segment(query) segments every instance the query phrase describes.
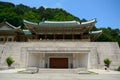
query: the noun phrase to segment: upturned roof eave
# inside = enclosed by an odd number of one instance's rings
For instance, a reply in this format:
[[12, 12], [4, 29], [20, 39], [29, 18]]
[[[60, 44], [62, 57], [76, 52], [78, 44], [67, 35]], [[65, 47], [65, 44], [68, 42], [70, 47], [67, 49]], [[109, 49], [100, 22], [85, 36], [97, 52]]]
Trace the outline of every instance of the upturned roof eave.
[[90, 34], [97, 34], [102, 33], [102, 30], [97, 30], [99, 31], [91, 31]]

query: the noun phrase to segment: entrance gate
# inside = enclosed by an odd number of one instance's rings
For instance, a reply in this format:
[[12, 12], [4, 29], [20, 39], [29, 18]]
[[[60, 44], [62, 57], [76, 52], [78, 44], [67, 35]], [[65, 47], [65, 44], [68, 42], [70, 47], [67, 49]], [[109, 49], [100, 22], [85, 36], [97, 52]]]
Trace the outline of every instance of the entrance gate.
[[68, 58], [50, 58], [49, 62], [50, 60], [49, 64], [50, 62], [49, 67], [52, 68], [68, 68]]

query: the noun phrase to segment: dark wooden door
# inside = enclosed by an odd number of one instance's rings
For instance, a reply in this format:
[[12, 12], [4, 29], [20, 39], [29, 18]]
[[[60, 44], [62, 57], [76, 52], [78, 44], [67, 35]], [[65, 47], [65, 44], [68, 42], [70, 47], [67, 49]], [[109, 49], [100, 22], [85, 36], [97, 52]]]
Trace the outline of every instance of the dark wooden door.
[[68, 58], [50, 58], [50, 66], [49, 64], [50, 68], [68, 68]]

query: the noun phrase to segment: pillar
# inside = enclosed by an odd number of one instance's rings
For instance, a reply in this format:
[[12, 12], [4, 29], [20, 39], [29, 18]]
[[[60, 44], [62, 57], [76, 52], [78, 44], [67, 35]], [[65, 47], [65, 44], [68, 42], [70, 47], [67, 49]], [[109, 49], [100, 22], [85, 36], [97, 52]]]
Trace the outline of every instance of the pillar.
[[45, 33], [44, 37], [45, 41], [47, 39], [47, 35]]
[[14, 38], [14, 41], [16, 41], [16, 35]]
[[38, 35], [36, 33], [35, 37], [36, 41], [38, 39]]
[[83, 34], [80, 34], [80, 39], [83, 39]]
[[7, 37], [6, 36], [4, 41], [6, 42], [7, 41]]

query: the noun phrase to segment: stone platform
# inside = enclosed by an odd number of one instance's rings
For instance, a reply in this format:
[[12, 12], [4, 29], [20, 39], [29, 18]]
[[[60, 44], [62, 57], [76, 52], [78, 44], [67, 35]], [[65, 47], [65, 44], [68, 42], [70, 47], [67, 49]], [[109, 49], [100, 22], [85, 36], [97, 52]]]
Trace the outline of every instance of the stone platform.
[[38, 42], [7, 42], [3, 44], [0, 44], [0, 66], [7, 66], [5, 59], [10, 56], [11, 57], [15, 60], [14, 64], [12, 65], [16, 68], [27, 67], [34, 67], [45, 68], [49, 68], [49, 58], [52, 57], [67, 57], [68, 59], [69, 65], [68, 63], [68, 68], [74, 68], [85, 67], [89, 69], [95, 68], [98, 69], [104, 69], [104, 65], [103, 60], [106, 58], [110, 58], [108, 59], [112, 60], [112, 63], [110, 67], [111, 69], [115, 69], [119, 66], [120, 62], [120, 50], [119, 46], [117, 42], [87, 42], [71, 41], [65, 42], [67, 41], [40, 41]]

